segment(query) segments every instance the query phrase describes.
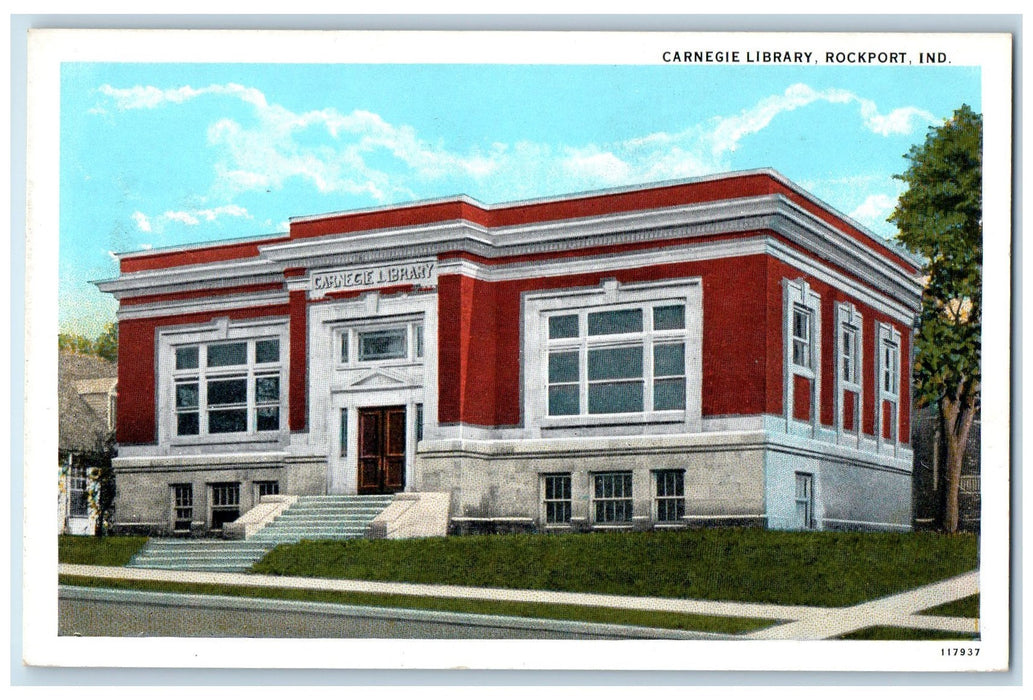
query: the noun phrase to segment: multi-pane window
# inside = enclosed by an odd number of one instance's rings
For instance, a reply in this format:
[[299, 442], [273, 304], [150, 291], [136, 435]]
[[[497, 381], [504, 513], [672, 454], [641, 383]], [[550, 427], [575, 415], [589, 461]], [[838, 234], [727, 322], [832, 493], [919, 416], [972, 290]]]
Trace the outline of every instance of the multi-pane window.
[[422, 402], [415, 405], [415, 436], [417, 442], [423, 440], [424, 428], [424, 411]]
[[628, 308], [590, 309], [558, 313], [547, 317], [548, 349], [546, 363], [547, 397], [547, 415], [552, 416], [641, 413], [655, 411], [686, 410], [686, 327], [684, 303], [657, 302]]
[[173, 530], [177, 532], [189, 532], [191, 528], [191, 523], [193, 519], [193, 491], [192, 484], [187, 483], [185, 484], [172, 484], [173, 518]]
[[812, 357], [813, 333], [812, 313], [804, 307], [794, 305], [792, 315], [792, 360], [794, 365], [807, 368], [813, 368]]
[[231, 483], [219, 483], [211, 485], [211, 529], [221, 529], [225, 523], [234, 521], [240, 516], [240, 483], [233, 482]]
[[840, 351], [841, 375], [843, 383], [854, 385], [859, 384], [858, 351], [859, 347], [858, 340], [859, 336], [857, 327], [847, 325], [841, 326]]
[[545, 520], [547, 524], [556, 524], [569, 523], [571, 519], [571, 474], [548, 474], [543, 476]]
[[676, 522], [681, 520], [685, 513], [684, 470], [662, 470], [654, 472], [655, 486], [656, 517], [659, 522]]
[[621, 523], [630, 522], [632, 518], [632, 472], [608, 472], [593, 475], [594, 487], [592, 497], [592, 501], [594, 513], [594, 521], [598, 523]]
[[795, 473], [795, 482], [796, 527], [800, 529], [811, 529], [813, 526], [813, 475], [804, 473]]
[[69, 471], [68, 482], [69, 516], [84, 517], [89, 515], [89, 510], [87, 490], [88, 484], [87, 473], [85, 465], [80, 463], [73, 463]]
[[276, 431], [280, 429], [281, 402], [281, 351], [278, 337], [262, 339], [188, 345], [175, 348], [175, 372], [173, 386], [175, 417], [175, 434], [179, 436]]
[[277, 495], [280, 493], [279, 482], [275, 480], [254, 481], [256, 499], [260, 501], [262, 497], [266, 496]]
[[344, 329], [339, 334], [340, 363], [347, 364], [354, 362], [365, 363], [405, 360], [415, 361], [424, 357], [424, 330], [421, 322], [411, 322], [385, 328], [355, 329]]
[[899, 384], [899, 350], [897, 344], [887, 341], [883, 341], [881, 350], [882, 354], [882, 389], [885, 394], [894, 395], [898, 394]]

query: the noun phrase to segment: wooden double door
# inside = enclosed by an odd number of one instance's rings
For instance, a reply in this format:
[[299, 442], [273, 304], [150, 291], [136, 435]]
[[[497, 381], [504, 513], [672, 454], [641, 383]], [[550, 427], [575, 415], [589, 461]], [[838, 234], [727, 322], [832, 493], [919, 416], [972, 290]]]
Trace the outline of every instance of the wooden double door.
[[357, 490], [359, 494], [372, 494], [395, 493], [405, 489], [406, 415], [405, 406], [362, 408], [358, 409], [358, 479]]

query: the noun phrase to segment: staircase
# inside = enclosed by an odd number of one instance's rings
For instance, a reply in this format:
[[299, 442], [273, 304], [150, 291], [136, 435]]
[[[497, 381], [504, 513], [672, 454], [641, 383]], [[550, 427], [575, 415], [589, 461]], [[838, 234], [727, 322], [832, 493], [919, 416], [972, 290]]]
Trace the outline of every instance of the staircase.
[[229, 572], [245, 572], [277, 545], [295, 543], [303, 539], [316, 540], [354, 539], [367, 536], [371, 521], [391, 503], [393, 496], [326, 495], [322, 496], [302, 496], [270, 523], [246, 540], [191, 539], [163, 539], [153, 538], [130, 560], [129, 567], [142, 568]]

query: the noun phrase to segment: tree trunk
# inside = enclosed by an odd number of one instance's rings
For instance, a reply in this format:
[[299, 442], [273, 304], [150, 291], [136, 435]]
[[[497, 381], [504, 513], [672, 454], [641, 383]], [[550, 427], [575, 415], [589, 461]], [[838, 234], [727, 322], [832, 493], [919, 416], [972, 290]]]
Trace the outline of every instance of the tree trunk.
[[948, 533], [956, 533], [959, 527], [960, 515], [959, 501], [960, 481], [965, 452], [967, 447], [969, 431], [976, 412], [974, 402], [961, 391], [957, 400], [945, 398], [941, 402], [941, 413], [945, 429], [946, 455], [945, 493], [942, 523], [942, 529]]

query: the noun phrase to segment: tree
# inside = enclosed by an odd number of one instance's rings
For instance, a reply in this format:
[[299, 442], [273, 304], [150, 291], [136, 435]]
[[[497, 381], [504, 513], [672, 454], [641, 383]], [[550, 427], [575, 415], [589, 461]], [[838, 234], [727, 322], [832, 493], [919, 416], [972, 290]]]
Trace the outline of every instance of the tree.
[[113, 322], [107, 324], [104, 331], [93, 342], [93, 350], [95, 355], [112, 362], [117, 362], [118, 356], [118, 324]]
[[982, 118], [963, 104], [942, 126], [930, 128], [924, 144], [912, 147], [904, 157], [910, 162], [904, 174], [893, 176], [908, 185], [889, 220], [899, 226], [898, 241], [925, 258], [926, 285], [923, 295], [919, 330], [915, 339], [914, 385], [917, 405], [937, 406], [946, 449], [946, 477], [940, 516], [942, 529], [955, 533], [959, 520], [958, 496], [963, 457], [973, 419], [978, 412], [980, 396], [982, 239]]
[[113, 322], [107, 324], [104, 330], [97, 338], [92, 340], [79, 334], [71, 333], [59, 333], [59, 350], [100, 357], [113, 362], [117, 362], [118, 346], [118, 324]]
[[92, 341], [82, 335], [69, 333], [59, 333], [59, 351], [69, 351], [81, 354], [93, 354], [94, 350]]
[[83, 455], [88, 477], [87, 496], [90, 508], [96, 519], [95, 537], [104, 537], [108, 532], [114, 511], [116, 488], [113, 459], [118, 454], [113, 433], [98, 441], [93, 451]]

